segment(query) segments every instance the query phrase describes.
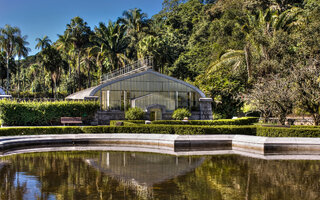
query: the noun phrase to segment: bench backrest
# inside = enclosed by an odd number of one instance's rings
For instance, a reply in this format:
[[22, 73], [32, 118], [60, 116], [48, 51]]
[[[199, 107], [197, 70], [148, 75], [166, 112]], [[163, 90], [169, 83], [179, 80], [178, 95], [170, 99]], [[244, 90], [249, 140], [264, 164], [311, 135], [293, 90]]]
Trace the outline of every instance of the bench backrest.
[[82, 121], [82, 118], [80, 117], [61, 117], [61, 121]]

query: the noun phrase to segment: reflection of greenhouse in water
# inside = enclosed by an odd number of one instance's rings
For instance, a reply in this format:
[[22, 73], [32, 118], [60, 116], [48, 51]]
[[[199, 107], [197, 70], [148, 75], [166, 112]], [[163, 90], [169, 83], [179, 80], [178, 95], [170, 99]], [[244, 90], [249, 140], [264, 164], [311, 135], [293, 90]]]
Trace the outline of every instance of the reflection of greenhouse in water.
[[140, 154], [134, 153], [106, 152], [101, 154], [100, 159], [87, 159], [86, 162], [95, 169], [119, 181], [123, 184], [135, 190], [140, 197], [148, 197], [152, 196], [152, 186], [169, 180], [179, 176], [184, 175], [195, 170], [199, 166], [202, 164], [205, 159], [204, 157], [177, 157], [168, 155], [152, 154], [148, 153]]

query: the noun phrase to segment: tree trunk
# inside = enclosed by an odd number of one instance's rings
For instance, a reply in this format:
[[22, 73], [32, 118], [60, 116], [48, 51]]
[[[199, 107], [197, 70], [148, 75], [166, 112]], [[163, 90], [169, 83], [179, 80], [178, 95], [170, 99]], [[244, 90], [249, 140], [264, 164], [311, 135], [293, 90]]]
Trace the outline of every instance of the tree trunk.
[[281, 114], [279, 116], [279, 122], [282, 124], [280, 125], [285, 125], [286, 117], [285, 115]]
[[19, 56], [18, 65], [17, 72], [18, 76], [17, 80], [18, 84], [18, 99], [20, 96], [20, 58]]
[[51, 95], [53, 99], [54, 97], [54, 84], [52, 79], [51, 81], [51, 86], [52, 90]]
[[91, 86], [91, 80], [90, 67], [88, 70], [88, 88], [92, 87]]
[[247, 44], [244, 49], [246, 64], [248, 78], [248, 82], [252, 77], [251, 65], [250, 56], [250, 49], [249, 44]]
[[6, 92], [8, 96], [9, 94], [9, 87], [10, 79], [9, 75], [10, 77], [9, 63], [9, 58], [7, 55], [7, 64], [6, 62], [7, 66], [7, 77]]
[[313, 117], [315, 127], [316, 126], [318, 126], [320, 122], [320, 115], [318, 114], [314, 114], [312, 115]]
[[80, 71], [80, 56], [81, 54], [79, 50], [78, 53], [78, 88], [80, 92], [81, 88], [81, 84]]
[[56, 79], [54, 82], [54, 99], [58, 98], [57, 97], [57, 90]]

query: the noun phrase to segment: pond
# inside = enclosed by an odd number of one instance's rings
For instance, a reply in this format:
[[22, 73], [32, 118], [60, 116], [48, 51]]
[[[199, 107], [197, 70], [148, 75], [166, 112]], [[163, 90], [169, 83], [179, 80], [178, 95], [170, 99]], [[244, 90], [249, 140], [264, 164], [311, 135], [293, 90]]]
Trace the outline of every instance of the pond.
[[75, 199], [79, 200], [84, 199], [168, 199], [172, 200], [189, 199], [213, 199], [217, 200], [222, 199], [291, 199], [320, 199], [320, 161], [284, 161], [263, 160], [235, 155], [201, 156], [176, 156], [147, 153], [85, 151], [87, 152], [56, 152], [20, 154], [0, 158], [0, 200], [17, 199]]

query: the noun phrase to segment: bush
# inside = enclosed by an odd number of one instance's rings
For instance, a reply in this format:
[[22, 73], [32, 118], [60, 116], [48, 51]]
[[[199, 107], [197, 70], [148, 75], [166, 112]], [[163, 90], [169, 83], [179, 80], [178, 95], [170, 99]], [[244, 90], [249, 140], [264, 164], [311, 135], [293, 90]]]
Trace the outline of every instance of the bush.
[[60, 117], [82, 117], [85, 121], [93, 117], [96, 112], [99, 108], [99, 103], [91, 101], [69, 101], [47, 102], [20, 102], [9, 100], [0, 100], [0, 119], [3, 123], [3, 125], [14, 126], [44, 125], [55, 125], [60, 124]]
[[125, 118], [129, 120], [142, 120], [144, 118], [144, 114], [145, 114], [143, 110], [141, 108], [137, 107], [133, 108], [129, 108], [129, 110], [125, 112]]
[[173, 112], [172, 117], [173, 119], [178, 120], [182, 120], [186, 117], [190, 118], [189, 117], [191, 116], [191, 112], [188, 109], [184, 108], [181, 108], [177, 109]]
[[253, 117], [242, 117], [244, 118], [232, 119], [214, 120], [190, 120], [187, 122], [182, 121], [178, 120], [160, 120], [150, 122], [153, 124], [165, 124], [180, 125], [184, 124], [195, 125], [206, 125], [210, 126], [225, 125], [251, 125], [258, 122], [259, 118]]

